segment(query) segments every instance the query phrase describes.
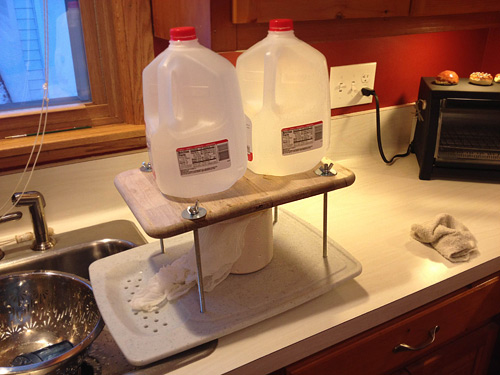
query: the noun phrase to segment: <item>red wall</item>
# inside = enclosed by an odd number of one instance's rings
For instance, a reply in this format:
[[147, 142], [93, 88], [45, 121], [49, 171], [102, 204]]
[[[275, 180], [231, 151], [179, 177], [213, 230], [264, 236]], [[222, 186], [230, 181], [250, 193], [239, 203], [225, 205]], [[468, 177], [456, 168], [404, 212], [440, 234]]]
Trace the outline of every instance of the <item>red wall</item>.
[[484, 57], [483, 62], [483, 70], [494, 74], [500, 73], [500, 50], [499, 46], [500, 36], [500, 28], [493, 28], [495, 29], [490, 29], [487, 40], [486, 44]]
[[[440, 71], [448, 69], [453, 70], [461, 77], [468, 77], [472, 71], [488, 71], [492, 74], [500, 73], [500, 50], [497, 45], [500, 38], [500, 28], [490, 30], [486, 29], [407, 35], [312, 44], [325, 55], [329, 66], [334, 66], [370, 62], [377, 62], [375, 88], [382, 107], [410, 103], [417, 99], [420, 76], [436, 76]], [[365, 110], [373, 108], [375, 104], [369, 104], [333, 110], [333, 114], [340, 114]], [[240, 53], [236, 52], [221, 53], [234, 64]], [[156, 41], [156, 49], [157, 53], [166, 47], [165, 42]]]

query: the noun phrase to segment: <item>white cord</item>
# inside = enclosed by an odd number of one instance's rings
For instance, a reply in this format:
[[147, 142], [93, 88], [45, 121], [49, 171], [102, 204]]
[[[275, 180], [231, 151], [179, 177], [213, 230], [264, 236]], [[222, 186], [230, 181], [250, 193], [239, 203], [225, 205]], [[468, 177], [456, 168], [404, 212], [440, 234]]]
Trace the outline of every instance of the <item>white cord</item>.
[[[12, 193], [0, 208], [0, 213], [7, 205], [11, 205], [0, 217], [4, 216], [11, 212], [16, 206], [22, 195], [27, 189], [30, 182], [38, 160], [42, 147], [47, 124], [49, 101], [48, 88], [49, 90], [49, 49], [48, 0], [43, 0], [44, 37], [44, 64], [45, 62], [44, 73], [43, 96], [38, 128], [31, 152], [25, 167]], [[10, 197], [16, 193], [28, 169], [36, 147], [38, 138], [41, 135], [39, 147], [27, 180], [22, 190], [22, 193], [16, 202], [11, 202]]]
[[[33, 232], [27, 232], [22, 234], [16, 235], [12, 238], [5, 239], [0, 241], [0, 246], [4, 246], [13, 243], [17, 243], [17, 244], [35, 239], [35, 236]], [[52, 227], [48, 227], [48, 234], [50, 235], [54, 235], [54, 231]]]

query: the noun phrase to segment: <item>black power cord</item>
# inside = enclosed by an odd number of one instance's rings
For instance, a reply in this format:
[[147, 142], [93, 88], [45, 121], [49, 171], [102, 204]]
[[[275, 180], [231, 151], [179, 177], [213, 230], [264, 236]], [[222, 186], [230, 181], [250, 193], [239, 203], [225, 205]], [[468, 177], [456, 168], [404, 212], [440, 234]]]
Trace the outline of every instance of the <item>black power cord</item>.
[[407, 157], [411, 152], [411, 143], [408, 147], [407, 151], [402, 154], [395, 154], [389, 161], [385, 156], [383, 150], [381, 138], [380, 110], [379, 101], [378, 97], [374, 89], [362, 88], [361, 93], [365, 96], [369, 96], [373, 95], [375, 99], [376, 105], [376, 116], [377, 136], [377, 140], [379, 152], [381, 157], [386, 164], [392, 164], [396, 158]]

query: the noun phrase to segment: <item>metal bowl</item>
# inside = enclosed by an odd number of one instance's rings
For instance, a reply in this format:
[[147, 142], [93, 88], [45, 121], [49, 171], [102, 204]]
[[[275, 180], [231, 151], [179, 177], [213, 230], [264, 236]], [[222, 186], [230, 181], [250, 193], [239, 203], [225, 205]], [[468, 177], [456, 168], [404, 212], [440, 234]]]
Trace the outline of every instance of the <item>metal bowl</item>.
[[99, 334], [104, 325], [89, 282], [75, 275], [53, 271], [27, 271], [0, 276], [0, 374], [70, 374], [77, 373], [88, 347]]

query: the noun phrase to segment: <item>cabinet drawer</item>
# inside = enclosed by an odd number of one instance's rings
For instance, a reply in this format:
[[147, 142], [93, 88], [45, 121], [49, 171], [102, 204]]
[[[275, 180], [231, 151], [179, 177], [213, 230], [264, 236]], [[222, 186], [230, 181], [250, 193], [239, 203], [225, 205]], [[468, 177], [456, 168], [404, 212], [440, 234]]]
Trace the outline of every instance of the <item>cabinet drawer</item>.
[[[382, 325], [314, 355], [288, 367], [286, 373], [291, 375], [318, 374], [342, 375], [361, 374], [365, 375], [386, 373], [413, 361], [460, 335], [478, 327], [500, 312], [500, 276], [496, 273], [494, 276], [451, 294]], [[439, 326], [434, 342], [417, 351], [403, 351], [395, 352], [394, 348], [399, 344], [404, 343], [415, 347], [424, 346], [429, 340], [429, 332], [434, 326]]]
[[407, 374], [416, 375], [441, 374], [486, 374], [488, 371], [488, 367], [498, 331], [498, 325], [494, 323], [490, 323], [448, 344], [411, 364], [406, 366]]

